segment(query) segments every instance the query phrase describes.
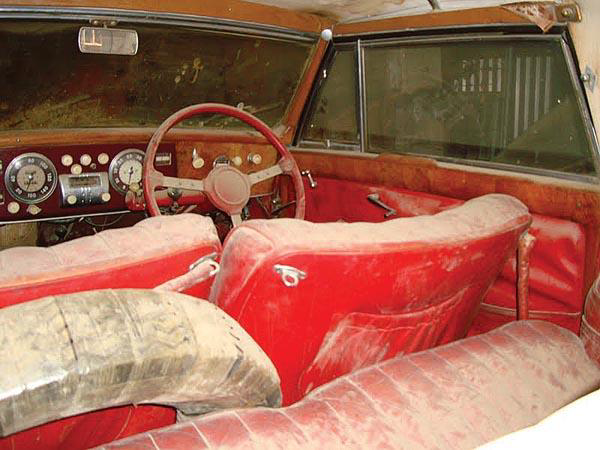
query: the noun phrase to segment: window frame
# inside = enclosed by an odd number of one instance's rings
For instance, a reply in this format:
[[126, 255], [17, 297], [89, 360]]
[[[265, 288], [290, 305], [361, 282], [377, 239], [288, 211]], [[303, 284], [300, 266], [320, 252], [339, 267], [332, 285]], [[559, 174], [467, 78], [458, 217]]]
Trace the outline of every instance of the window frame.
[[[498, 31], [458, 34], [444, 34], [414, 37], [377, 38], [365, 40], [359, 38], [353, 41], [340, 44], [334, 43], [329, 49], [333, 53], [342, 45], [354, 45], [357, 52], [357, 86], [358, 94], [357, 103], [359, 124], [360, 146], [351, 149], [357, 152], [368, 154], [378, 154], [379, 152], [370, 151], [368, 139], [368, 119], [366, 103], [367, 95], [365, 81], [365, 75], [364, 52], [371, 48], [442, 43], [482, 41], [512, 41], [516, 40], [533, 41], [552, 41], [559, 42], [574, 91], [589, 147], [591, 153], [596, 175], [586, 175], [505, 163], [432, 155], [404, 152], [400, 154], [429, 158], [448, 163], [545, 176], [589, 183], [598, 184], [600, 173], [600, 147], [578, 69], [572, 50], [567, 42], [568, 35], [565, 29], [559, 33], [551, 34], [528, 34], [524, 33], [510, 34]], [[308, 107], [303, 119], [296, 142], [298, 146], [313, 146], [317, 143], [302, 138], [305, 125], [308, 121], [312, 110]], [[322, 79], [315, 83], [313, 89], [312, 102], [322, 83]], [[324, 149], [333, 150], [337, 147], [333, 143]]]

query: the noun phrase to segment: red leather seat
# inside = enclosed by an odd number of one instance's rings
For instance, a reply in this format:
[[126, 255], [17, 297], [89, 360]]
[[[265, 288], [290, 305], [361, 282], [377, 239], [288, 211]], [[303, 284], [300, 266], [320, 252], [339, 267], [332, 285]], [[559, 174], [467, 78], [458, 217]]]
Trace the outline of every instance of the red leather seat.
[[600, 368], [588, 358], [579, 339], [571, 332], [549, 323], [538, 321], [522, 321], [511, 323], [488, 333], [436, 348], [381, 363], [341, 378], [308, 395], [304, 400], [287, 408], [277, 409], [258, 408], [226, 411], [197, 418], [191, 423], [187, 422], [142, 434], [104, 446], [104, 448], [150, 449], [251, 448], [342, 448], [349, 449], [380, 448], [437, 448], [470, 449], [512, 432], [534, 424], [557, 410], [600, 386]]
[[[402, 353], [425, 349], [464, 337], [483, 296], [510, 255], [514, 253], [519, 237], [532, 221], [527, 209], [520, 201], [505, 195], [493, 194], [471, 200], [460, 206], [434, 215], [395, 219], [382, 223], [335, 223], [317, 224], [291, 219], [249, 221], [232, 231], [225, 243], [221, 269], [211, 291], [211, 299], [241, 324], [273, 361], [281, 377], [284, 404], [289, 404], [301, 398], [313, 388], [341, 375]], [[285, 286], [281, 273], [289, 273], [288, 284], [294, 284], [293, 271], [302, 271], [296, 286]]]
[[[208, 254], [221, 251], [221, 245], [215, 228], [210, 218], [192, 214], [148, 218], [131, 227], [104, 231], [93, 236], [80, 238], [48, 248], [30, 247], [18, 247], [0, 251], [0, 308], [45, 296], [103, 288], [151, 288], [187, 272], [191, 263]], [[185, 292], [201, 297], [206, 297], [213, 279], [209, 279]]]

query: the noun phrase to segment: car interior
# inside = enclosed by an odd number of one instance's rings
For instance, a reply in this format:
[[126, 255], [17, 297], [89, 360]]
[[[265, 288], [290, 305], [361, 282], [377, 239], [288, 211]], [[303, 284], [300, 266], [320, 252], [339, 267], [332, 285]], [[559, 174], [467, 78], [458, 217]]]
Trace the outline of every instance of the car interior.
[[600, 120], [600, 89], [592, 83], [600, 63], [590, 44], [600, 12], [593, 0], [546, 2], [419, 0], [412, 2], [308, 2], [303, 0], [195, 2], [25, 0], [0, 3], [0, 245], [0, 449], [166, 448], [473, 448], [534, 425], [600, 388], [600, 150], [594, 125]]

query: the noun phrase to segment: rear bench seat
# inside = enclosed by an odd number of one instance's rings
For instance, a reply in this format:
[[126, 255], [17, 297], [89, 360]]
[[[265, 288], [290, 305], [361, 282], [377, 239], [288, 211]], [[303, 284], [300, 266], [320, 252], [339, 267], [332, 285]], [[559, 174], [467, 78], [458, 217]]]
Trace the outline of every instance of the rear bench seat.
[[539, 321], [522, 321], [511, 323], [488, 333], [436, 348], [383, 362], [340, 378], [314, 391], [294, 405], [280, 409], [261, 408], [226, 411], [199, 417], [192, 421], [145, 433], [109, 444], [105, 448], [151, 449], [184, 448], [382, 448], [472, 448], [514, 431], [534, 424], [560, 408], [600, 386], [600, 368], [587, 357], [580, 340], [572, 333], [553, 324]]

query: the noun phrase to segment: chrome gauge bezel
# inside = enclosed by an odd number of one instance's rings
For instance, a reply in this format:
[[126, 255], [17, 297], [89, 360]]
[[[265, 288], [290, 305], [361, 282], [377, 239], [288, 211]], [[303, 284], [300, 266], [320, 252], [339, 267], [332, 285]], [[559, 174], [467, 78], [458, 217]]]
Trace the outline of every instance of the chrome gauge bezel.
[[[57, 186], [58, 176], [55, 165], [45, 155], [33, 152], [20, 154], [12, 160], [7, 167], [5, 172], [4, 179], [5, 186], [11, 197], [18, 201], [28, 205], [40, 203], [49, 198], [53, 193]], [[20, 192], [14, 187], [18, 185], [16, 178], [21, 167], [26, 164], [34, 164], [41, 168], [44, 174], [45, 181], [41, 189], [35, 192], [36, 196], [29, 196], [34, 193], [28, 193], [22, 190]], [[32, 161], [28, 161], [29, 157], [35, 159], [38, 163]], [[47, 191], [42, 192], [47, 185]], [[10, 180], [13, 175], [15, 180]], [[51, 175], [50, 180], [48, 175]], [[41, 192], [41, 195], [36, 195]]]
[[124, 183], [122, 183], [118, 177], [119, 169], [122, 164], [126, 161], [125, 157], [129, 154], [141, 156], [141, 160], [142, 166], [145, 155], [144, 151], [134, 148], [130, 148], [123, 150], [113, 157], [109, 166], [109, 181], [112, 187], [120, 193], [124, 194], [128, 191], [128, 186]]

